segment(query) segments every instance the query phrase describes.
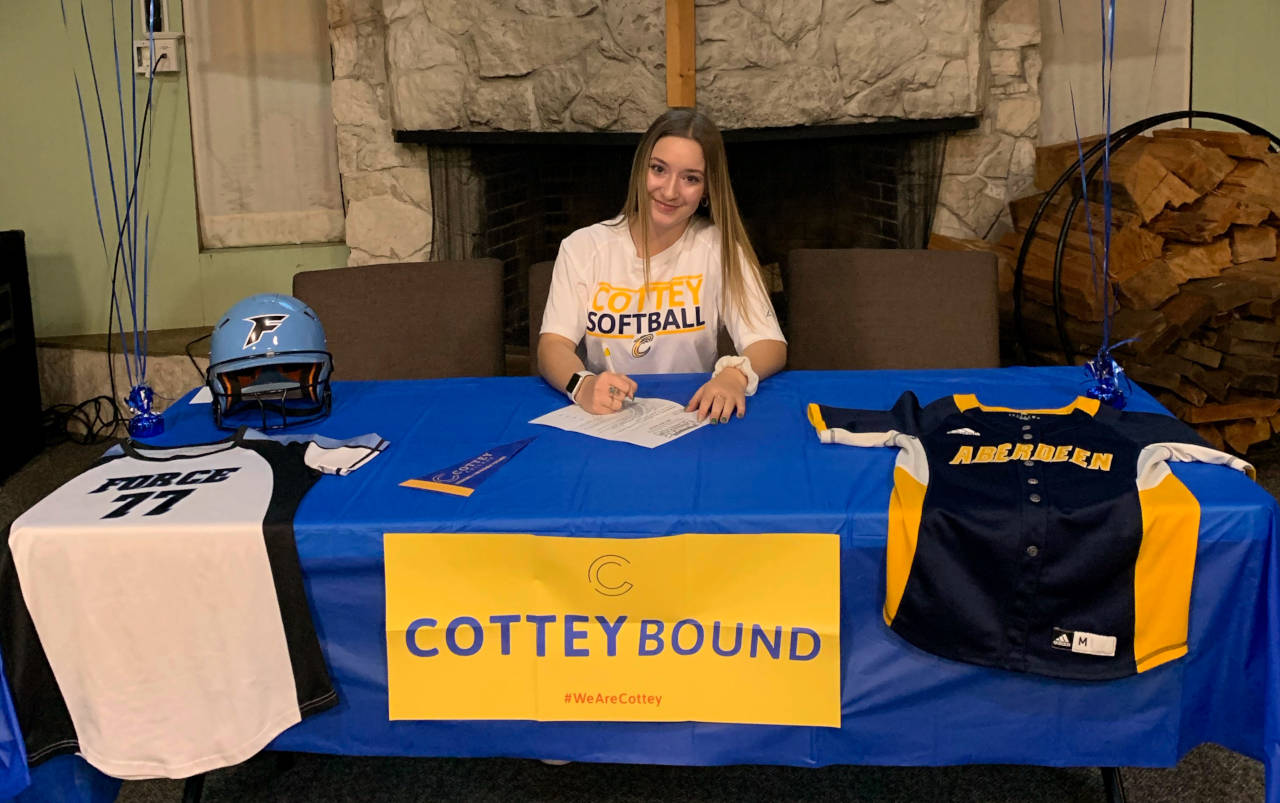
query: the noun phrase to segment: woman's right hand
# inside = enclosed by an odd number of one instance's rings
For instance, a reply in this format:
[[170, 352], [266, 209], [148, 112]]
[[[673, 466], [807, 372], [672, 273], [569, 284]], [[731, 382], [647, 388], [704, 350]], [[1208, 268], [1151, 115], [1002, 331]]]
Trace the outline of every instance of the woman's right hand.
[[584, 378], [580, 390], [575, 396], [575, 402], [590, 414], [610, 414], [621, 410], [626, 399], [633, 399], [638, 384], [624, 374], [606, 371], [597, 375]]

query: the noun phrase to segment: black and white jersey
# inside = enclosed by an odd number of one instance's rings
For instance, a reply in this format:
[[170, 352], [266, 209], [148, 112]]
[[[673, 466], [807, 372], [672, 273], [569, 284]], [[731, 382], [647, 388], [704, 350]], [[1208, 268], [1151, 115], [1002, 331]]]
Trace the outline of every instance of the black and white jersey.
[[97, 769], [119, 778], [184, 777], [244, 761], [304, 716], [335, 704], [336, 697], [312, 626], [293, 534], [293, 517], [303, 497], [324, 472], [342, 474], [361, 466], [385, 447], [376, 435], [340, 442], [306, 435], [286, 443], [243, 428], [227, 441], [190, 446], [155, 448], [132, 442], [112, 448], [98, 464], [56, 490], [13, 522], [1, 575], [6, 606], [3, 645], [30, 764], [59, 753], [77, 751]]
[[922, 649], [952, 659], [1063, 678], [1110, 679], [1145, 671], [1186, 654], [1190, 597], [1199, 528], [1199, 502], [1167, 466], [1171, 460], [1216, 463], [1254, 474], [1249, 463], [1209, 447], [1186, 424], [1166, 415], [1118, 411], [1083, 397], [1058, 410], [1024, 410], [985, 406], [973, 395], [947, 396], [923, 407], [909, 391], [888, 411], [843, 409], [810, 404], [809, 417], [823, 443], [899, 448], [888, 506], [884, 619], [895, 632]]

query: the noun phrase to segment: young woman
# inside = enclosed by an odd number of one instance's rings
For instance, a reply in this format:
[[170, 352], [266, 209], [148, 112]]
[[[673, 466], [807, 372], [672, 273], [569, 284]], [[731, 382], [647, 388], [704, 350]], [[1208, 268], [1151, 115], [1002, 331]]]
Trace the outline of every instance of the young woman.
[[[711, 376], [692, 397], [685, 408], [715, 423], [742, 416], [758, 382], [784, 367], [787, 347], [763, 284], [758, 261], [745, 233], [729, 181], [723, 140], [717, 127], [705, 114], [689, 108], [674, 108], [659, 116], [644, 135], [634, 157], [626, 203], [618, 218], [577, 230], [562, 242], [556, 262], [538, 346], [538, 361], [543, 378], [589, 412], [601, 415], [618, 411], [638, 387], [631, 374], [711, 372]], [[740, 354], [716, 359], [718, 332], [725, 326]], [[575, 351], [585, 339], [586, 365]]]

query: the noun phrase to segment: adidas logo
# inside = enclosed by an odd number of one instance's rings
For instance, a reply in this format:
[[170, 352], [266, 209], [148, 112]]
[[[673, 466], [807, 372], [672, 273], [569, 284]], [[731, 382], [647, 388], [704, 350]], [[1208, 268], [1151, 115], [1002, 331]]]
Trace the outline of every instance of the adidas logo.
[[960, 428], [951, 430], [946, 433], [949, 435], [966, 435], [978, 437], [982, 435], [977, 431], [967, 427], [965, 428]]
[[1066, 631], [1059, 630], [1058, 633], [1053, 640], [1052, 645], [1055, 648], [1065, 649], [1070, 650], [1072, 645], [1071, 635]]

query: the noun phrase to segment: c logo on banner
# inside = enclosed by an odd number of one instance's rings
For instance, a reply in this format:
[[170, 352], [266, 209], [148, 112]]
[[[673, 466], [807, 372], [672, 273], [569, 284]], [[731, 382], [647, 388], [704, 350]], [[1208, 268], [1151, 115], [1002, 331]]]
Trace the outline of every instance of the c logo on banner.
[[609, 567], [629, 565], [630, 561], [624, 557], [612, 554], [606, 554], [598, 557], [592, 561], [588, 570], [588, 581], [597, 593], [607, 596], [620, 596], [627, 593], [634, 587], [632, 583], [623, 579], [621, 583], [612, 583], [608, 581], [614, 573]]

